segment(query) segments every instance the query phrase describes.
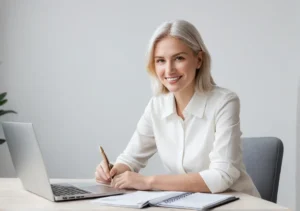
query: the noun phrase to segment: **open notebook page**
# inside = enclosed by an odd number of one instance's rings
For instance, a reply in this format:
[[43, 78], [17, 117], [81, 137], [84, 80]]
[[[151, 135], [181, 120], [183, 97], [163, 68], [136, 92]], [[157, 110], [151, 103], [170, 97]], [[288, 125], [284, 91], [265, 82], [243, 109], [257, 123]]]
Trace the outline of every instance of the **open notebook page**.
[[129, 193], [121, 195], [105, 197], [93, 200], [92, 199], [92, 203], [95, 203], [103, 205], [128, 207], [132, 207], [141, 208], [148, 204], [148, 201], [158, 198], [163, 198], [171, 194], [172, 196], [175, 192], [165, 191], [137, 191], [135, 192]]
[[235, 197], [231, 195], [212, 194], [200, 193], [194, 193], [192, 194], [187, 194], [186, 197], [178, 197], [178, 200], [176, 200], [176, 197], [172, 199], [168, 200], [166, 200], [163, 202], [157, 204], [158, 206], [169, 207], [183, 208], [198, 209], [202, 209], [210, 206], [219, 204], [222, 201], [226, 201]]

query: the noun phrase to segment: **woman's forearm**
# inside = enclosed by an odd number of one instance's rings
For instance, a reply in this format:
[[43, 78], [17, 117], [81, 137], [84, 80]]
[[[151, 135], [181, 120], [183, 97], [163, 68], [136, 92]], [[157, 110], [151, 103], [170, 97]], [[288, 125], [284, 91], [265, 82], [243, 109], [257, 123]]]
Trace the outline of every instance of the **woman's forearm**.
[[149, 186], [150, 189], [159, 190], [173, 191], [194, 192], [210, 192], [210, 191], [206, 184], [199, 173], [188, 173], [190, 174], [172, 175], [161, 175], [149, 176], [147, 179]]

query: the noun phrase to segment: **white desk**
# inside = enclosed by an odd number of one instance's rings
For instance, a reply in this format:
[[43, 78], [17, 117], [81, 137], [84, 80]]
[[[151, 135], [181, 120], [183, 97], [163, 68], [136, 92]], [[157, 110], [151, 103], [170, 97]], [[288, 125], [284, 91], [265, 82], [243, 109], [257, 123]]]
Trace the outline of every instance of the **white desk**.
[[[136, 211], [139, 209], [122, 208], [118, 207], [114, 207], [100, 206], [96, 204], [92, 204], [89, 200], [81, 200], [65, 202], [52, 202], [45, 199], [34, 194], [28, 192], [24, 190], [21, 183], [19, 179], [13, 178], [0, 178], [0, 210], [14, 209], [15, 210], [31, 210], [35, 209], [56, 210], [68, 209], [71, 210], [94, 210], [111, 211], [122, 210], [126, 211], [129, 210]], [[249, 195], [241, 193], [235, 192], [230, 192], [230, 194], [240, 197], [240, 199], [238, 200], [213, 209], [214, 210], [264, 210], [281, 211], [285, 211], [290, 210], [286, 208], [259, 198], [253, 197]], [[83, 182], [91, 183], [95, 182], [92, 180], [72, 179], [57, 179], [50, 181], [57, 182], [68, 182], [72, 183]], [[179, 210], [184, 211], [181, 209], [174, 209], [166, 208], [151, 207], [143, 210], [160, 211], [166, 211]]]

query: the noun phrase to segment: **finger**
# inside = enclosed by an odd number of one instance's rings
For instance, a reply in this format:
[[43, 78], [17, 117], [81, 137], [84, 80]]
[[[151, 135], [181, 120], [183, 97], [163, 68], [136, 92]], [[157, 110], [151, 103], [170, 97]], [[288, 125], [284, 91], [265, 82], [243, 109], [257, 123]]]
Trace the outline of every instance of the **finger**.
[[98, 164], [96, 168], [96, 173], [97, 171], [100, 177], [101, 175], [101, 171], [103, 171], [102, 166], [101, 168], [101, 164]]
[[116, 176], [117, 172], [117, 169], [116, 168], [112, 168], [110, 171], [110, 176], [112, 177]]
[[119, 188], [120, 189], [126, 189], [127, 187], [128, 186], [124, 183], [120, 185]]
[[119, 189], [120, 187], [123, 183], [122, 181], [119, 181], [115, 183], [114, 187]]
[[102, 168], [108, 179], [109, 177], [110, 179], [110, 174], [109, 167], [103, 160], [100, 164], [100, 165]]
[[116, 183], [120, 182], [120, 178], [118, 178], [114, 177], [111, 182], [111, 186], [114, 187], [115, 187]]
[[96, 168], [96, 170], [101, 167], [101, 163], [99, 163]]
[[122, 180], [120, 181], [119, 181], [117, 185], [119, 189], [123, 189], [127, 187], [128, 185], [127, 181], [123, 180]]
[[96, 170], [95, 174], [95, 178], [96, 180], [100, 180], [101, 178]]
[[95, 175], [96, 182], [104, 183], [108, 184], [106, 183], [110, 183], [109, 182], [102, 178], [96, 170]]
[[122, 174], [117, 174], [119, 175], [115, 175], [114, 178], [115, 179], [117, 179], [122, 178]]
[[126, 181], [122, 178], [119, 177], [119, 178], [113, 180], [114, 187], [119, 188], [121, 184], [122, 185], [124, 183], [126, 183]]
[[99, 180], [103, 180], [104, 182], [105, 178], [104, 178], [100, 175], [98, 171], [96, 171], [95, 174], [95, 178]]
[[121, 189], [127, 188], [129, 184], [126, 182], [128, 181], [122, 180], [118, 182], [117, 185], [118, 188]]
[[102, 168], [102, 167], [101, 165], [99, 169], [97, 169], [97, 171], [99, 175], [103, 180], [108, 181], [109, 179]]
[[96, 180], [100, 180], [104, 181], [103, 176], [102, 178], [96, 170], [95, 175]]
[[96, 182], [101, 184], [110, 185], [110, 182], [108, 182], [101, 180], [97, 180], [96, 178]]

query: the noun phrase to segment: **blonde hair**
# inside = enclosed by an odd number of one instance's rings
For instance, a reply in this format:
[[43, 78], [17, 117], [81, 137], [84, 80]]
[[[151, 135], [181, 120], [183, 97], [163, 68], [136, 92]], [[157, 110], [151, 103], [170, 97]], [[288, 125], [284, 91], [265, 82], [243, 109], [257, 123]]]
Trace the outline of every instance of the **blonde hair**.
[[201, 92], [206, 92], [211, 90], [215, 84], [215, 83], [211, 75], [211, 58], [209, 53], [197, 29], [190, 23], [184, 20], [176, 20], [162, 23], [155, 31], [150, 40], [147, 53], [147, 70], [151, 77], [152, 83], [152, 87], [154, 94], [169, 93], [168, 89], [162, 84], [157, 77], [155, 69], [154, 58], [154, 50], [157, 42], [168, 36], [170, 36], [179, 39], [184, 42], [187, 46], [191, 48], [196, 56], [202, 50], [202, 63], [201, 68], [197, 69], [196, 76], [196, 85], [195, 89]]

